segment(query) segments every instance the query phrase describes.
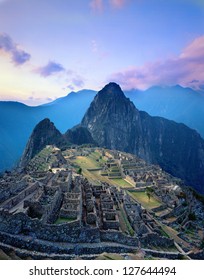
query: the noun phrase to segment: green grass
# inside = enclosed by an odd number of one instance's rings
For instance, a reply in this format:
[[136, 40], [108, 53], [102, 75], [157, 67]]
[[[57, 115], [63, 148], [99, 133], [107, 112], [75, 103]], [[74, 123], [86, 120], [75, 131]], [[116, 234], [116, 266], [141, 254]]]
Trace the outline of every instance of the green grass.
[[152, 196], [150, 197], [150, 201], [145, 191], [138, 192], [134, 191], [128, 191], [129, 195], [135, 199], [145, 208], [150, 210], [157, 207], [161, 206], [161, 202], [160, 202]]
[[120, 172], [119, 168], [117, 167], [119, 166], [114, 166], [110, 168], [110, 171], [113, 172]]
[[[132, 186], [131, 184], [122, 179], [118, 178], [112, 178], [114, 179], [106, 178], [109, 176], [102, 176], [100, 172], [102, 171], [93, 171], [89, 170], [90, 169], [94, 169], [101, 168], [103, 164], [101, 160], [97, 161], [96, 159], [100, 159], [101, 155], [98, 151], [94, 151], [96, 152], [92, 152], [89, 156], [78, 156], [73, 160], [72, 161], [74, 165], [77, 169], [80, 167], [82, 168], [82, 173], [87, 179], [95, 184], [99, 184], [99, 181], [104, 182], [115, 185], [119, 187], [126, 187], [131, 188]], [[112, 169], [118, 170], [118, 166]], [[108, 175], [106, 171], [101, 172], [104, 173]], [[116, 175], [115, 174], [114, 171], [112, 174]]]
[[[53, 163], [56, 159], [54, 154], [52, 154], [53, 148], [51, 147], [47, 147], [42, 150], [30, 161], [29, 166], [30, 169], [34, 169], [33, 168], [38, 171], [48, 171], [49, 166]], [[46, 162], [46, 159], [49, 155], [49, 160], [50, 161]]]
[[101, 157], [101, 153], [97, 151], [95, 151], [93, 152], [89, 155], [96, 159], [100, 159], [98, 158]]
[[100, 168], [100, 164], [94, 159], [89, 156], [90, 157], [79, 156], [73, 161], [83, 169], [86, 168], [84, 169]]
[[120, 171], [117, 167], [117, 169], [112, 169], [111, 168], [110, 173], [120, 173]]
[[121, 205], [120, 207], [119, 205], [121, 215], [121, 219], [122, 218], [125, 225], [127, 229], [127, 230], [131, 236], [134, 236], [135, 233], [128, 220], [124, 210]]
[[101, 164], [103, 164], [108, 161], [107, 160], [104, 156], [103, 158], [102, 154], [98, 151], [96, 151], [92, 152], [89, 156], [91, 158], [95, 160], [95, 161], [98, 160], [97, 162]]
[[121, 187], [132, 187], [132, 185], [123, 179], [113, 178], [115, 179], [111, 179], [109, 180]]

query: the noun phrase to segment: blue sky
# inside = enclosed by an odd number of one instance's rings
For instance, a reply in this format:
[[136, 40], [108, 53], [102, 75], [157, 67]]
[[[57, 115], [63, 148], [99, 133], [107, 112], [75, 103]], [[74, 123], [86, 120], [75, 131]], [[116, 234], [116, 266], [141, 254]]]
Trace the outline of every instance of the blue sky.
[[111, 80], [119, 83], [124, 90], [134, 88], [145, 89], [154, 85], [165, 85], [169, 86], [177, 84], [199, 90], [204, 87], [204, 0], [42, 0], [0, 0], [0, 100], [17, 100], [32, 105], [44, 103], [66, 94], [72, 90], [76, 91], [85, 88], [98, 90]]

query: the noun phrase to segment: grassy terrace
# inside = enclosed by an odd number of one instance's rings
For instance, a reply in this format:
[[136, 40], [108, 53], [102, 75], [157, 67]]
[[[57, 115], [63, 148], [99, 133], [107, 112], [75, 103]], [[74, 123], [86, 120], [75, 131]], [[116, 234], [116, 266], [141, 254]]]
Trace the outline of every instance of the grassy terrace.
[[152, 196], [151, 195], [150, 200], [148, 197], [145, 191], [135, 192], [137, 191], [128, 191], [128, 194], [134, 199], [139, 202], [142, 206], [148, 210], [150, 210], [157, 207], [161, 206], [161, 202], [157, 200], [157, 199]]
[[134, 235], [134, 231], [129, 222], [126, 214], [122, 206], [120, 204], [119, 209], [118, 213], [117, 211], [118, 215], [120, 224], [120, 226], [123, 232], [128, 233], [132, 236]]
[[[29, 165], [32, 170], [35, 167], [36, 170], [40, 171], [44, 171], [48, 170], [49, 166], [55, 159], [54, 155], [52, 155], [53, 148], [51, 147], [46, 147], [41, 151], [30, 161]], [[49, 157], [49, 162], [46, 162], [46, 158]]]
[[[82, 168], [82, 172], [85, 177], [91, 182], [95, 184], [99, 183], [99, 181], [104, 182], [124, 188], [130, 188], [134, 187], [130, 183], [125, 180], [121, 178], [112, 178], [114, 179], [108, 178], [108, 176], [109, 172], [103, 171], [102, 172], [107, 176], [102, 176], [100, 171], [92, 171], [88, 169], [95, 169], [103, 167], [104, 163], [107, 161], [105, 156], [104, 158], [100, 152], [96, 150], [97, 151], [93, 152], [87, 156], [77, 156], [73, 161], [73, 163]], [[111, 169], [111, 174], [115, 175], [118, 172], [120, 172], [117, 166], [112, 166]]]
[[132, 185], [125, 180], [124, 179], [120, 179], [114, 178], [115, 179], [110, 179], [110, 181], [114, 184], [116, 184], [121, 187], [125, 188], [129, 188], [134, 187]]
[[94, 159], [89, 156], [90, 157], [79, 156], [73, 161], [83, 169], [86, 168], [84, 169], [100, 168], [100, 166], [99, 162], [98, 162]]

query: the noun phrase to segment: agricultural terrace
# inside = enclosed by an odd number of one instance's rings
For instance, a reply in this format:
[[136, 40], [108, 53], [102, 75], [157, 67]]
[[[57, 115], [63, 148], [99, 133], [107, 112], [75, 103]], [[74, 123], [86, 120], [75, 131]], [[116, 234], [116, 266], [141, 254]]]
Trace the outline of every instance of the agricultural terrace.
[[130, 190], [129, 192], [128, 190], [128, 194], [134, 199], [138, 202], [145, 208], [149, 210], [150, 210], [157, 207], [161, 206], [162, 204], [161, 202], [151, 195], [149, 198], [147, 194], [145, 191], [134, 191]]

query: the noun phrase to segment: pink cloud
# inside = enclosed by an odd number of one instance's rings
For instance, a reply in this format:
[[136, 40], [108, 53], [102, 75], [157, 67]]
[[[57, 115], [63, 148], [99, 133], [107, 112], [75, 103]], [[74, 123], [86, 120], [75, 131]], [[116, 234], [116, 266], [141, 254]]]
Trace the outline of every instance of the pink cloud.
[[204, 36], [201, 36], [193, 40], [193, 42], [186, 47], [183, 51], [180, 56], [182, 58], [191, 57], [189, 56], [196, 58], [194, 57], [199, 57], [203, 56], [204, 58]]
[[97, 11], [102, 12], [104, 8], [104, 5], [103, 0], [92, 0], [90, 3], [91, 8], [95, 11]]
[[121, 8], [130, 0], [108, 0], [110, 1], [104, 0], [91, 0], [90, 2], [90, 6], [94, 11], [103, 12], [106, 5], [108, 3], [112, 8], [117, 9]]
[[143, 67], [130, 67], [119, 72], [114, 73], [109, 77], [108, 81], [115, 81], [119, 83], [125, 90], [135, 88], [145, 89], [151, 86], [156, 85], [173, 85], [180, 84], [180, 85], [193, 88], [197, 90], [202, 89], [204, 82], [204, 36], [202, 36], [197, 38], [185, 48], [179, 56], [174, 58], [169, 59], [162, 61], [158, 61], [144, 65]]
[[121, 8], [126, 4], [127, 0], [109, 0], [110, 3], [112, 7], [117, 8]]

